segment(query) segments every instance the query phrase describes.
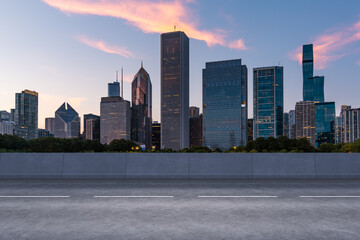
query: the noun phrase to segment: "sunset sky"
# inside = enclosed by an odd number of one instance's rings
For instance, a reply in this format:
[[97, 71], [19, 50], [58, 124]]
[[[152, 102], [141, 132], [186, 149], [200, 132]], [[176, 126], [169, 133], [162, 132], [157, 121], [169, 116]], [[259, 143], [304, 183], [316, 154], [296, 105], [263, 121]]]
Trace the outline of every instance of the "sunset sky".
[[2, 0], [0, 4], [0, 110], [9, 110], [15, 106], [15, 93], [27, 89], [39, 92], [39, 127], [44, 128], [44, 118], [54, 116], [54, 112], [64, 102], [69, 102], [81, 116], [87, 113], [100, 114], [100, 98], [107, 95], [107, 83], [115, 80], [116, 71], [123, 67], [125, 76], [124, 91], [125, 99], [130, 100], [130, 82], [138, 70], [142, 61], [151, 78], [153, 87], [153, 120], [160, 120], [160, 33], [172, 31], [175, 24], [177, 30], [183, 31], [190, 37], [190, 105], [201, 107], [202, 101], [202, 69], [206, 66], [204, 62], [240, 58], [248, 68], [249, 117], [252, 117], [252, 69], [256, 67], [279, 65], [284, 66], [284, 77], [285, 93], [284, 97], [285, 111], [294, 110], [295, 103], [302, 100], [302, 71], [299, 62], [302, 44], [314, 43], [315, 63], [314, 75], [325, 75], [325, 101], [336, 101], [337, 113], [342, 104], [360, 107], [360, 1], [310, 0], [295, 1], [283, 0], [274, 1], [254, 0], [226, 0], [222, 1], [210, 0], [156, 1], [129, 0]]

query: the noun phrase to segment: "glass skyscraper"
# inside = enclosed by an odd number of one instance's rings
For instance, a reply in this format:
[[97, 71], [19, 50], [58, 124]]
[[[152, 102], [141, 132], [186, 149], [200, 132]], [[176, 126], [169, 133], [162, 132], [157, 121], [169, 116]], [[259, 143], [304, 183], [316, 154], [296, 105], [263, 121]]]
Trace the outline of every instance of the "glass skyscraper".
[[64, 102], [57, 110], [55, 113], [55, 121], [54, 136], [60, 138], [79, 138], [80, 136], [80, 118], [78, 114], [69, 104]]
[[313, 87], [313, 99], [312, 101], [321, 103], [325, 101], [324, 94], [324, 76], [316, 76], [312, 78], [309, 79], [312, 81]]
[[113, 97], [120, 96], [120, 84], [117, 80], [116, 82], [110, 83], [108, 83], [108, 97]]
[[33, 139], [38, 137], [38, 93], [34, 91], [25, 90], [20, 93], [16, 93], [15, 98], [15, 115], [16, 135], [17, 135], [26, 139]]
[[253, 108], [254, 122], [254, 139], [261, 137], [265, 138], [270, 137], [276, 137], [283, 135], [283, 67], [277, 66], [269, 67], [255, 68], [253, 71], [253, 84], [254, 90], [253, 94], [254, 104]]
[[306, 44], [308, 45], [303, 45], [302, 63], [303, 75], [303, 101], [313, 101], [313, 82], [310, 78], [314, 77], [313, 76], [314, 63], [313, 50], [313, 44]]
[[184, 32], [177, 31], [161, 34], [161, 148], [169, 148], [175, 150], [183, 149], [189, 147], [189, 39]]
[[323, 143], [335, 143], [335, 102], [325, 102], [321, 103], [315, 103], [315, 130], [316, 146], [318, 147]]
[[131, 138], [132, 140], [145, 145], [146, 149], [152, 149], [152, 86], [149, 74], [145, 70], [142, 65], [139, 71], [138, 71], [133, 80], [132, 85], [132, 107], [131, 130]]
[[247, 66], [241, 64], [241, 59], [213, 62], [207, 62], [206, 67], [203, 71], [203, 145], [213, 149], [218, 148], [223, 150], [232, 147], [242, 145], [246, 145], [248, 132], [247, 109], [248, 105], [247, 100]]

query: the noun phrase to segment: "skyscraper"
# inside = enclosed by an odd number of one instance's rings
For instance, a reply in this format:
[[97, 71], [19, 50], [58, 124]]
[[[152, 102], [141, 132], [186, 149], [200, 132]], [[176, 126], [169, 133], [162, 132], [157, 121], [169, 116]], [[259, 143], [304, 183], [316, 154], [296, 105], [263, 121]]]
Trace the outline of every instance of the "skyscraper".
[[154, 121], [152, 125], [152, 149], [155, 150], [160, 150], [161, 148], [161, 124], [156, 121]]
[[45, 118], [45, 129], [47, 132], [48, 130], [50, 134], [54, 134], [55, 128], [55, 118]]
[[295, 110], [290, 110], [289, 113], [289, 121], [288, 119], [289, 125], [289, 133], [288, 135], [289, 139], [295, 139], [296, 137], [296, 117]]
[[335, 102], [325, 102], [321, 103], [315, 103], [315, 128], [316, 146], [318, 147], [323, 143], [335, 143]]
[[253, 119], [248, 119], [248, 142], [254, 139], [253, 136]]
[[79, 138], [80, 136], [80, 118], [78, 114], [69, 104], [64, 102], [57, 110], [55, 113], [55, 123], [54, 136], [60, 138]]
[[316, 102], [321, 103], [325, 101], [324, 92], [324, 76], [316, 76], [308, 79], [313, 82], [313, 100], [310, 100]]
[[207, 62], [206, 67], [203, 71], [203, 145], [212, 148], [228, 149], [228, 148], [241, 145], [246, 145], [248, 132], [247, 109], [247, 66], [241, 64], [241, 59], [213, 62]]
[[254, 139], [261, 137], [267, 138], [268, 137], [276, 137], [283, 135], [283, 67], [277, 66], [269, 67], [255, 68], [253, 71], [253, 84], [254, 90], [253, 94], [254, 102], [253, 110], [254, 118]]
[[343, 138], [343, 143], [348, 143], [357, 141], [360, 137], [360, 108], [356, 108], [354, 109], [349, 106], [345, 105], [341, 106], [341, 111], [340, 115], [342, 124]]
[[343, 143], [344, 141], [344, 134], [343, 127], [342, 118], [341, 116], [337, 116], [335, 119], [335, 141], [336, 145], [338, 143]]
[[191, 108], [190, 106], [190, 120], [189, 124], [190, 132], [190, 138], [189, 140], [190, 144], [190, 148], [193, 147], [202, 146], [202, 140], [203, 136], [202, 131], [202, 124], [203, 118], [201, 114], [200, 116], [199, 110], [201, 110], [197, 107], [192, 106]]
[[289, 137], [289, 113], [285, 112], [284, 111], [283, 118], [283, 136]]
[[314, 63], [313, 50], [313, 44], [306, 44], [308, 45], [303, 45], [302, 61], [303, 77], [303, 101], [313, 101], [313, 82], [310, 78], [314, 77], [313, 76]]
[[132, 103], [131, 132], [131, 139], [134, 141], [145, 145], [146, 149], [152, 149], [152, 86], [149, 74], [147, 72], [142, 65], [140, 69], [134, 77], [132, 84]]
[[[118, 72], [116, 72], [116, 81], [112, 83], [108, 83], [108, 97], [115, 97], [120, 96], [120, 84], [118, 80]], [[123, 76], [123, 71], [122, 74]]]
[[303, 101], [301, 102], [297, 102], [295, 107], [296, 125], [296, 139], [302, 138], [306, 138], [314, 147], [315, 145], [315, 103], [311, 101]]
[[15, 98], [15, 115], [16, 135], [17, 135], [26, 139], [32, 139], [37, 138], [38, 134], [38, 93], [34, 91], [25, 90], [20, 93], [16, 93]]
[[[84, 114], [83, 127], [83, 138], [91, 140], [99, 139], [100, 137], [100, 116], [89, 113], [90, 114]], [[92, 132], [88, 134], [88, 136], [92, 136], [95, 138], [86, 138], [87, 132], [87, 124], [88, 120], [94, 120], [96, 121], [92, 123], [92, 128], [90, 128]]]
[[101, 98], [100, 111], [100, 142], [103, 144], [109, 144], [113, 140], [117, 139], [121, 139], [130, 140], [131, 121], [130, 102], [125, 100], [121, 97], [105, 97]]
[[165, 33], [161, 34], [161, 125], [161, 147], [176, 150], [187, 148], [189, 147], [189, 39], [184, 32], [177, 31], [175, 32]]

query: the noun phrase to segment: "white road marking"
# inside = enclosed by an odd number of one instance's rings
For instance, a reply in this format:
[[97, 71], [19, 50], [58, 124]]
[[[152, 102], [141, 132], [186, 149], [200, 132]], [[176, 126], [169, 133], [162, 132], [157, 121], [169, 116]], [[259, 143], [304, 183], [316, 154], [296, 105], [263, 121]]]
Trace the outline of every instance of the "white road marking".
[[276, 198], [279, 196], [264, 196], [258, 195], [260, 196], [197, 196], [200, 198]]
[[141, 196], [133, 196], [129, 195], [131, 196], [93, 196], [96, 198], [172, 198], [175, 196], [145, 196], [147, 195]]
[[334, 195], [335, 196], [298, 196], [301, 198], [360, 198], [360, 196], [344, 196], [346, 195], [342, 196], [338, 196]]
[[27, 196], [23, 195], [25, 196], [0, 196], [0, 198], [68, 198], [71, 196]]

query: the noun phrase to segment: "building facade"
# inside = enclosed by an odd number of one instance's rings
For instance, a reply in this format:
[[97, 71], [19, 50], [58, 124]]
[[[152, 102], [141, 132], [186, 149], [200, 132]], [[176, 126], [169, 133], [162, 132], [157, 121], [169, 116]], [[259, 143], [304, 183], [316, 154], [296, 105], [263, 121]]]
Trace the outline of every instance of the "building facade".
[[200, 116], [200, 109], [197, 107], [192, 106], [189, 110], [190, 110], [190, 121], [189, 119], [190, 137], [189, 141], [190, 143], [190, 148], [193, 147], [195, 147], [202, 146], [202, 142], [203, 134], [202, 135], [203, 125], [202, 127], [203, 118], [201, 114]]
[[313, 81], [309, 79], [313, 77], [314, 62], [313, 51], [313, 44], [306, 44], [308, 45], [303, 45], [302, 60], [303, 81], [303, 101], [313, 101], [314, 97], [313, 96]]
[[146, 149], [152, 149], [152, 86], [151, 82], [150, 77], [146, 70], [141, 66], [140, 70], [136, 74], [132, 82], [132, 106], [131, 113], [132, 111], [131, 122], [131, 139], [134, 141], [145, 145]]
[[290, 118], [288, 120], [289, 124], [289, 131], [288, 135], [289, 139], [295, 139], [296, 137], [296, 117], [295, 110], [290, 110], [289, 113], [288, 117]]
[[55, 136], [54, 135], [50, 133], [50, 132], [45, 129], [38, 129], [38, 138], [51, 137]]
[[345, 143], [349, 143], [357, 141], [360, 137], [360, 108], [351, 108], [351, 106], [347, 106], [343, 105], [342, 107], [341, 105], [341, 111], [340, 115], [342, 124], [342, 130], [341, 128], [342, 134], [342, 142]]
[[131, 121], [130, 102], [125, 100], [120, 97], [101, 97], [100, 112], [100, 142], [103, 144], [108, 144], [112, 141], [116, 139], [121, 139], [130, 140]]
[[86, 126], [85, 124], [86, 129], [84, 135], [85, 139], [88, 140], [96, 140], [100, 141], [100, 116], [97, 117], [99, 118], [90, 118], [86, 120]]
[[161, 124], [156, 121], [154, 121], [152, 125], [152, 149], [155, 150], [160, 150], [161, 148]]
[[120, 96], [120, 84], [117, 80], [116, 82], [110, 83], [108, 83], [108, 97], [116, 97]]
[[2, 110], [4, 111], [0, 111], [0, 121], [10, 121], [10, 113], [6, 111]]
[[45, 130], [50, 132], [50, 134], [54, 134], [55, 128], [55, 118], [45, 118]]
[[319, 147], [321, 144], [326, 143], [330, 143], [334, 144], [335, 142], [335, 102], [324, 102], [322, 103], [315, 103], [315, 134], [316, 147]]
[[253, 133], [253, 119], [248, 119], [248, 142], [252, 140], [254, 140]]
[[15, 124], [16, 128], [15, 129], [16, 135], [28, 140], [33, 139], [38, 137], [38, 93], [34, 91], [25, 90], [20, 93], [16, 93], [15, 98]]
[[55, 123], [54, 136], [58, 138], [79, 138], [80, 136], [80, 118], [78, 114], [69, 104], [64, 102], [57, 110], [55, 113]]
[[0, 121], [0, 135], [14, 135], [15, 127], [15, 126], [14, 122], [6, 121]]
[[272, 137], [278, 138], [276, 137], [283, 135], [283, 67], [276, 66], [270, 67], [255, 68], [253, 71], [253, 83], [254, 90], [253, 95], [254, 99], [253, 103], [254, 127], [254, 139], [261, 137], [265, 138]]
[[247, 66], [241, 64], [241, 59], [211, 62], [206, 63], [206, 67], [203, 71], [203, 145], [213, 149], [219, 148], [223, 150], [236, 146], [246, 145], [248, 138], [248, 125], [247, 114], [248, 110], [247, 95]]
[[343, 125], [342, 118], [341, 116], [337, 116], [335, 119], [335, 142], [336, 144], [341, 143], [345, 142], [344, 141], [344, 136]]
[[167, 148], [175, 150], [183, 149], [189, 147], [189, 39], [184, 32], [176, 31], [178, 32], [173, 32], [161, 34], [161, 125], [161, 148]]
[[283, 136], [285, 136], [289, 138], [289, 113], [285, 112], [284, 111], [283, 118]]
[[315, 146], [315, 103], [311, 101], [300, 101], [302, 102], [297, 102], [295, 107], [296, 125], [296, 139], [305, 138], [314, 146]]

